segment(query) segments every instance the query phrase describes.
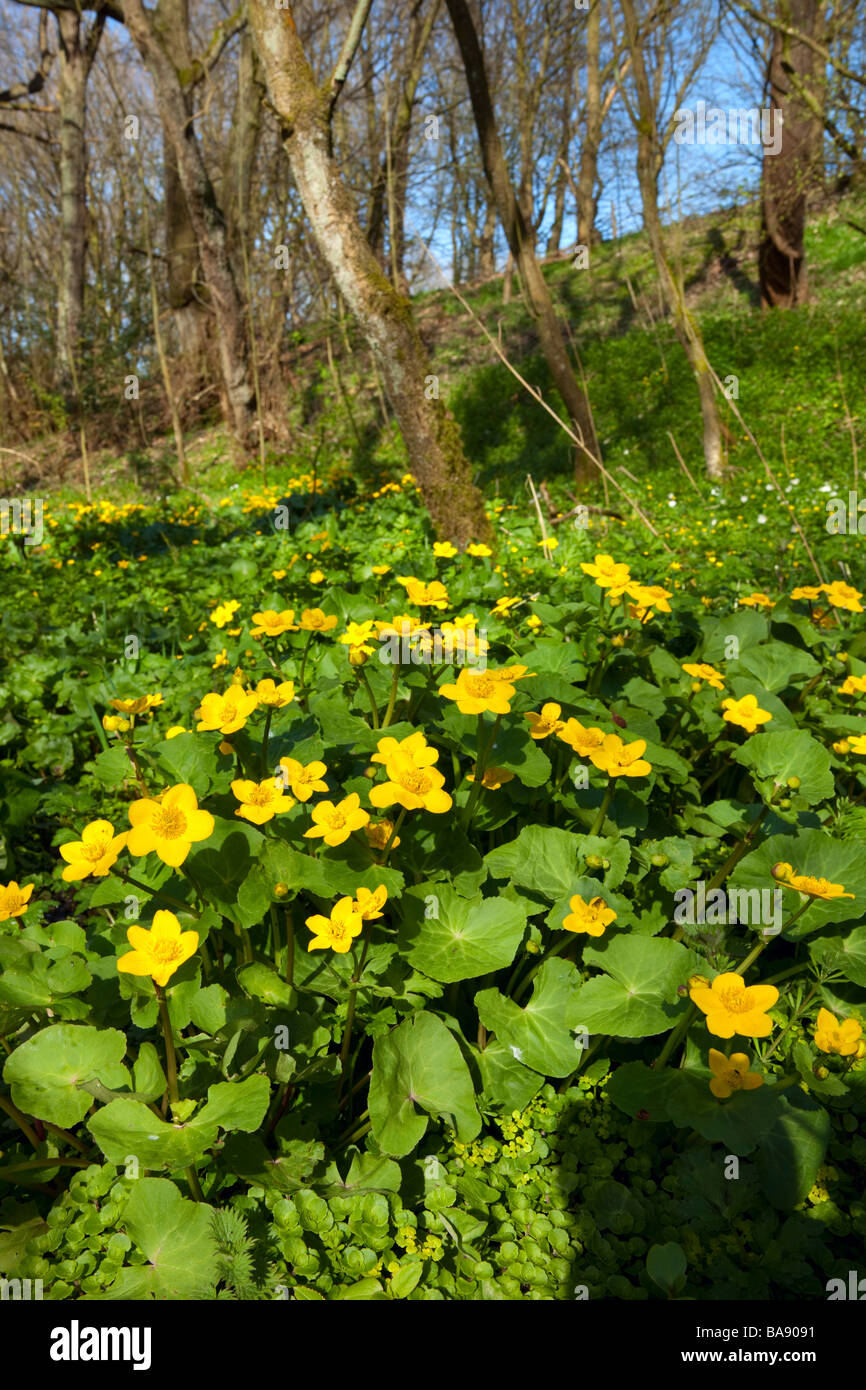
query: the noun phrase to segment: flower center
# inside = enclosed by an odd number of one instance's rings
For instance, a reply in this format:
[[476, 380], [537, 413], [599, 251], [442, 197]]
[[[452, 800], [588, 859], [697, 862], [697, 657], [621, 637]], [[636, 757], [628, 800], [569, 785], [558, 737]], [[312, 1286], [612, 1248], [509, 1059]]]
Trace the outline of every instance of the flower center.
[[250, 795], [248, 800], [248, 804], [259, 806], [265, 806], [269, 805], [275, 793], [275, 789], [268, 784], [264, 786], [257, 786]]
[[179, 942], [171, 939], [159, 939], [149, 944], [149, 951], [152, 956], [161, 963], [167, 964], [176, 960], [180, 954]]
[[752, 1007], [747, 991], [739, 989], [735, 986], [730, 986], [720, 992], [722, 1004], [727, 1011], [735, 1014], [748, 1013]]
[[425, 773], [417, 769], [402, 771], [400, 778], [402, 785], [408, 790], [419, 795], [423, 795], [429, 788], [429, 780]]
[[85, 861], [93, 863], [98, 862], [104, 855], [107, 849], [108, 841], [98, 841], [98, 842], [87, 844], [83, 846], [82, 857]]
[[151, 823], [151, 829], [156, 836], [169, 840], [174, 840], [182, 837], [187, 827], [187, 817], [179, 808], [167, 807], [161, 807], [155, 814]]
[[496, 682], [489, 676], [467, 672], [464, 677], [464, 684], [467, 691], [470, 695], [479, 698], [487, 698], [494, 694], [496, 687]]
[[345, 827], [345, 817], [343, 813], [338, 810], [334, 810], [328, 817], [328, 823], [331, 829], [341, 829]]

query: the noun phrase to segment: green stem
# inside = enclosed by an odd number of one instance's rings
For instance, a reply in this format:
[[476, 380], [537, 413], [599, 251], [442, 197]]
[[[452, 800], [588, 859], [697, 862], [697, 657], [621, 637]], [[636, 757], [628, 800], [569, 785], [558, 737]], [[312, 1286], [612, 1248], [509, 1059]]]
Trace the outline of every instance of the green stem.
[[160, 899], [175, 908], [185, 911], [189, 911], [189, 905], [159, 889], [149, 887], [134, 878], [123, 870], [118, 870], [115, 865], [113, 872], [123, 881], [155, 898]]
[[0, 1107], [20, 1128], [34, 1149], [38, 1149], [41, 1142], [21, 1111], [5, 1096], [0, 1095]]
[[395, 706], [397, 697], [400, 671], [399, 663], [395, 663], [392, 678], [388, 704], [381, 726], [383, 730], [389, 726]]
[[163, 987], [155, 984], [155, 988], [164, 1040], [166, 1059], [166, 1071], [169, 1101], [172, 1106], [178, 1103], [179, 1097], [178, 1090], [176, 1056], [172, 1028]]
[[528, 989], [544, 963], [553, 957], [558, 955], [570, 945], [573, 945], [575, 940], [574, 935], [569, 933], [565, 935], [546, 952], [540, 958], [524, 978], [513, 996], [514, 1002], [518, 1002]]
[[347, 1015], [344, 1027], [340, 1052], [341, 1072], [338, 1088], [338, 1102], [345, 1078], [354, 1021], [356, 1001], [359, 982], [363, 972], [370, 944], [370, 935], [368, 934], [364, 941], [363, 949], [360, 960], [356, 965], [351, 978]]
[[388, 858], [393, 843], [396, 839], [406, 814], [406, 808], [402, 807], [397, 818], [392, 827], [391, 834], [383, 850], [381, 865], [383, 868], [387, 863]]
[[[299, 672], [298, 682], [299, 690], [303, 692], [304, 688], [304, 677], [307, 660], [310, 649], [314, 636], [314, 630], [310, 630], [302, 655]], [[306, 707], [306, 694], [304, 693], [300, 702], [305, 709]]]
[[290, 907], [286, 907], [286, 967], [285, 976], [287, 984], [293, 987], [294, 975], [294, 964], [295, 942], [293, 915]]
[[502, 715], [497, 715], [489, 738], [485, 744], [483, 739], [484, 723], [484, 714], [478, 714], [478, 721], [476, 761], [473, 775], [474, 779], [471, 792], [464, 811], [463, 829], [467, 831], [472, 819], [483, 788], [483, 778], [502, 719]]
[[273, 706], [269, 705], [267, 708], [262, 740], [260, 768], [261, 780], [265, 779], [268, 769], [268, 749], [271, 723], [273, 712]]
[[378, 711], [374, 694], [363, 666], [358, 666], [356, 669], [360, 683], [362, 683], [366, 689], [371, 709], [372, 724], [373, 730], [379, 730], [380, 726]]
[[597, 836], [601, 830], [614, 793], [614, 784], [612, 780], [609, 780], [599, 811], [592, 828], [590, 832], [590, 836]]

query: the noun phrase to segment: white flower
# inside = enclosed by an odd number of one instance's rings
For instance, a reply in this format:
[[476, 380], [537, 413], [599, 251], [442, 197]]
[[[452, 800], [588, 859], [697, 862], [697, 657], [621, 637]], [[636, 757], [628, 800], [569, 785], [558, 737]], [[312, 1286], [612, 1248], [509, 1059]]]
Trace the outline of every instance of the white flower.
[[758, 515], [757, 520], [758, 524], [765, 524], [767, 521], [767, 516], [763, 513]]
[[749, 500], [749, 496], [746, 494], [742, 494], [740, 497], [740, 502], [744, 503]]
[[828, 483], [825, 483], [817, 490], [821, 493], [835, 493], [836, 490], [835, 487]]

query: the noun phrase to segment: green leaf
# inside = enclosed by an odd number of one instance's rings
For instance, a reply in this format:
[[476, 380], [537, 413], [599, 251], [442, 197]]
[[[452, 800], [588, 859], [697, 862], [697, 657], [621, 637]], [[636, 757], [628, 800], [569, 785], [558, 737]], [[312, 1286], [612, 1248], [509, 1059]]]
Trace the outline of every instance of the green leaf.
[[231, 918], [236, 917], [238, 892], [251, 867], [264, 838], [261, 832], [242, 820], [230, 820], [215, 816], [214, 834], [199, 847], [194, 847], [184, 866], [200, 889], [205, 900]]
[[253, 1131], [262, 1123], [271, 1090], [265, 1075], [254, 1075], [243, 1081], [216, 1083], [209, 1088], [207, 1103], [189, 1120], [182, 1124], [167, 1123], [137, 1100], [117, 1098], [88, 1120], [88, 1127], [110, 1162], [123, 1163], [128, 1155], [134, 1155], [145, 1168], [171, 1170], [186, 1167], [215, 1144], [219, 1129]]
[[248, 996], [258, 999], [267, 1004], [293, 1010], [297, 1002], [297, 992], [283, 980], [273, 969], [261, 962], [254, 962], [237, 970], [237, 978], [241, 987]]
[[830, 1118], [826, 1110], [801, 1092], [790, 1089], [782, 1099], [783, 1111], [770, 1131], [762, 1138], [758, 1159], [758, 1169], [764, 1194], [775, 1207], [786, 1209], [802, 1202], [816, 1181], [818, 1170], [824, 1160], [831, 1132]]
[[133, 1069], [133, 1084], [137, 1096], [146, 1102], [155, 1101], [164, 1094], [166, 1087], [166, 1078], [155, 1046], [149, 1042], [145, 1042], [140, 1045], [138, 1056]]
[[[494, 1036], [483, 1050], [473, 1052], [481, 1076], [484, 1095], [490, 1102], [493, 1109], [508, 1114], [515, 1110], [522, 1111], [543, 1086], [543, 1076], [525, 1066], [516, 1059], [508, 1045]], [[578, 1064], [580, 1054], [576, 1051], [574, 1065]]]
[[78, 1082], [98, 1080], [109, 1088], [129, 1086], [129, 1073], [121, 1062], [126, 1050], [126, 1040], [120, 1031], [65, 1023], [48, 1026], [16, 1048], [5, 1064], [3, 1076], [11, 1088], [13, 1102], [27, 1114], [66, 1127], [80, 1122], [94, 1103], [92, 1096], [78, 1088]]
[[526, 914], [520, 905], [502, 898], [482, 899], [480, 893], [470, 900], [462, 898], [446, 883], [421, 883], [403, 896], [400, 906], [404, 918], [400, 933], [400, 946], [414, 967], [438, 981], [448, 983], [482, 975], [510, 965], [525, 930]]
[[146, 1258], [148, 1263], [123, 1269], [108, 1290], [100, 1297], [107, 1300], [130, 1299], [192, 1300], [212, 1297], [217, 1275], [217, 1252], [211, 1229], [214, 1208], [183, 1198], [177, 1188], [168, 1179], [140, 1178], [135, 1184], [119, 1223]]
[[192, 786], [199, 800], [207, 794], [217, 774], [217, 758], [216, 745], [211, 741], [191, 731], [177, 735], [163, 744], [157, 758], [157, 764], [172, 783], [186, 783]]
[[742, 652], [738, 662], [729, 664], [729, 674], [738, 674], [742, 670], [755, 677], [767, 691], [778, 692], [784, 689], [798, 677], [810, 679], [819, 673], [821, 668], [816, 660], [808, 653], [787, 643], [772, 640]]
[[586, 946], [583, 953], [584, 965], [602, 967], [607, 977], [588, 980], [580, 989], [577, 1001], [581, 1024], [591, 1033], [630, 1038], [650, 1036], [670, 1029], [688, 1007], [688, 1001], [678, 995], [677, 990], [697, 968], [698, 959], [692, 951], [671, 940], [621, 934], [610, 939], [603, 948]]
[[369, 1092], [369, 1108], [374, 1136], [383, 1152], [398, 1158], [412, 1151], [427, 1130], [428, 1120], [416, 1107], [443, 1118], [452, 1118], [459, 1140], [467, 1142], [480, 1132], [481, 1119], [477, 1111], [471, 1077], [456, 1040], [443, 1022], [434, 1014], [419, 1012], [373, 1044], [373, 1072]]
[[809, 945], [810, 954], [816, 963], [841, 971], [847, 979], [862, 987], [866, 987], [866, 925], [856, 928], [844, 937], [822, 937]]
[[666, 1292], [671, 1293], [677, 1292], [684, 1286], [687, 1267], [687, 1259], [681, 1246], [676, 1242], [671, 1242], [664, 1245], [653, 1244], [648, 1253], [646, 1263], [647, 1272], [654, 1283]]
[[513, 771], [516, 776], [525, 786], [534, 787], [545, 785], [549, 780], [551, 772], [550, 760], [540, 747], [538, 741], [532, 739], [527, 728], [517, 725], [507, 729], [498, 736], [489, 760], [493, 765]]
[[526, 1006], [522, 1007], [495, 989], [482, 990], [474, 997], [481, 1023], [507, 1046], [516, 1060], [542, 1075], [563, 1077], [575, 1071], [581, 1059], [572, 1031], [584, 1022], [578, 1004], [579, 978], [574, 964], [552, 957], [543, 964], [535, 978], [532, 994]]
[[568, 890], [576, 873], [582, 846], [582, 837], [557, 828], [532, 825], [523, 828], [516, 839], [489, 852], [484, 861], [492, 877], [498, 879], [509, 878], [515, 885], [540, 894], [551, 900], [561, 898]]
[[[790, 819], [796, 819], [794, 812], [814, 808], [833, 794], [834, 786], [830, 755], [826, 748], [804, 730], [763, 732], [760, 737], [753, 737], [733, 754], [734, 759], [751, 770], [762, 797], [768, 804], [779, 786], [784, 789], [782, 795], [792, 801]], [[795, 790], [786, 787], [787, 778], [799, 778], [800, 784]]]

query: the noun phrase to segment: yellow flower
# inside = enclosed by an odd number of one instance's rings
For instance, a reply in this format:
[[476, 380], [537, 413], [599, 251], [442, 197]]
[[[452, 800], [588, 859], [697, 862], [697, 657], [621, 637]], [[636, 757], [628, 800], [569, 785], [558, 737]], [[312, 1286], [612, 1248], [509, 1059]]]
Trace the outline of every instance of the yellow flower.
[[439, 610], [447, 608], [449, 601], [447, 590], [441, 581], [435, 580], [429, 583], [425, 583], [419, 579], [407, 576], [396, 576], [397, 582], [403, 585], [406, 590], [408, 599], [417, 606], [431, 606]]
[[111, 716], [106, 715], [102, 717], [102, 726], [108, 732], [125, 732], [132, 727], [131, 720], [126, 719], [118, 715]]
[[238, 601], [232, 600], [217, 606], [210, 615], [210, 620], [220, 629], [226, 626], [240, 606]]
[[237, 780], [232, 782], [231, 787], [233, 794], [241, 804], [234, 814], [257, 825], [261, 825], [271, 820], [275, 815], [287, 812], [295, 805], [294, 799], [286, 795], [280, 778], [269, 777], [257, 783], [251, 780]]
[[866, 736], [861, 735], [859, 736], [851, 736], [848, 740], [850, 751], [858, 755], [866, 755]]
[[347, 627], [346, 632], [339, 637], [338, 641], [342, 644], [349, 646], [349, 660], [351, 665], [362, 665], [368, 655], [372, 655], [376, 649], [368, 643], [374, 629], [374, 624], [371, 620], [367, 620], [362, 623], [350, 622]]
[[436, 558], [448, 559], [453, 558], [458, 552], [458, 548], [449, 542], [434, 542], [433, 547], [433, 553]]
[[170, 740], [187, 731], [185, 727], [181, 725], [172, 725], [166, 732], [165, 737], [166, 741]]
[[322, 779], [327, 771], [326, 765], [320, 761], [314, 761], [305, 766], [298, 761], [289, 757], [282, 757], [278, 766], [284, 770], [286, 781], [296, 799], [306, 803], [315, 792], [328, 792], [328, 785]]
[[524, 716], [530, 725], [530, 737], [537, 741], [545, 738], [554, 733], [558, 733], [565, 728], [565, 723], [560, 718], [561, 708], [558, 704], [551, 702], [543, 705], [541, 713], [529, 712]]
[[561, 729], [557, 730], [557, 736], [582, 757], [588, 756], [602, 746], [605, 738], [604, 732], [596, 727], [587, 728], [574, 718], [569, 718]]
[[98, 877], [107, 875], [124, 847], [128, 837], [128, 831], [116, 835], [112, 824], [106, 820], [95, 820], [87, 825], [82, 832], [81, 841], [68, 843], [60, 846], [60, 855], [67, 862], [61, 877], [66, 881], [77, 881], [91, 874]]
[[736, 1034], [753, 1037], [764, 1037], [770, 1034], [773, 1026], [767, 1012], [778, 1001], [778, 991], [774, 986], [755, 984], [747, 987], [741, 975], [731, 972], [726, 972], [717, 976], [710, 987], [694, 987], [689, 990], [692, 1001], [706, 1016], [707, 1028], [713, 1035], [728, 1039]]
[[194, 788], [187, 784], [178, 784], [162, 793], [159, 799], [144, 797], [131, 803], [128, 812], [131, 828], [127, 837], [127, 848], [133, 856], [138, 857], [154, 851], [165, 864], [178, 868], [187, 858], [193, 843], [207, 840], [214, 831], [214, 818], [210, 813], [199, 808]]
[[773, 877], [785, 886], [814, 899], [820, 899], [828, 901], [844, 897], [854, 899], [855, 895], [844, 891], [844, 885], [835, 884], [822, 877], [812, 877], [795, 873], [791, 865], [786, 863], [777, 863], [772, 870]]
[[750, 1059], [745, 1053], [734, 1053], [728, 1058], [723, 1053], [711, 1048], [708, 1055], [709, 1066], [713, 1076], [709, 1084], [712, 1094], [719, 1099], [728, 1098], [734, 1091], [745, 1090], [753, 1090], [763, 1085], [763, 1077], [750, 1071]]
[[27, 909], [34, 885], [19, 886], [17, 882], [13, 880], [4, 886], [0, 886], [0, 922], [6, 921], [13, 917], [22, 915]]
[[491, 611], [494, 616], [506, 616], [511, 609], [524, 601], [518, 596], [501, 596], [494, 605]]
[[256, 687], [256, 696], [260, 704], [274, 708], [281, 708], [292, 702], [295, 697], [294, 681], [284, 681], [278, 685], [270, 678], [260, 681]]
[[738, 600], [739, 606], [773, 608], [775, 602], [762, 592], [755, 592], [749, 595], [741, 596]]
[[445, 777], [429, 763], [428, 755], [436, 751], [429, 748], [423, 756], [425, 762], [421, 766], [411, 752], [399, 749], [391, 753], [386, 762], [386, 782], [373, 787], [370, 792], [370, 804], [380, 810], [398, 804], [408, 810], [425, 809], [434, 813], [446, 813], [453, 805], [451, 796], [443, 790]]
[[831, 606], [853, 612], [860, 613], [864, 611], [860, 601], [862, 594], [850, 585], [841, 581], [836, 581], [829, 584], [822, 584], [821, 589], [825, 592]]
[[756, 731], [759, 725], [766, 723], [772, 718], [771, 714], [759, 707], [757, 699], [752, 693], [737, 700], [730, 698], [722, 701], [723, 719], [746, 730], [750, 734]]
[[195, 712], [198, 731], [208, 731], [219, 730], [224, 736], [238, 731], [244, 727], [249, 716], [258, 706], [258, 696], [253, 692], [244, 692], [239, 686], [231, 685], [224, 694], [210, 693], [203, 698], [200, 706]]
[[224, 647], [221, 652], [216, 657], [212, 664], [212, 669], [219, 669], [228, 665], [228, 657], [226, 649]]
[[837, 688], [837, 693], [848, 695], [861, 694], [866, 692], [866, 676], [859, 676], [849, 675], [844, 682], [842, 686]]
[[547, 551], [551, 552], [558, 548], [559, 542], [558, 538], [554, 536], [550, 536], [538, 541], [537, 545], [543, 548]]
[[417, 768], [430, 767], [438, 761], [439, 751], [428, 744], [423, 731], [416, 731], [401, 740], [397, 740], [392, 736], [384, 736], [378, 740], [376, 753], [371, 756], [371, 763], [385, 765], [397, 752], [409, 755]]
[[705, 663], [682, 663], [682, 669], [697, 681], [706, 681], [713, 689], [724, 689], [724, 677], [713, 666]]
[[376, 565], [371, 567], [371, 572], [380, 577], [390, 572], [391, 566], [385, 565]]
[[564, 919], [562, 925], [565, 930], [576, 933], [585, 933], [594, 937], [600, 937], [608, 924], [615, 920], [617, 914], [609, 908], [602, 897], [594, 897], [587, 903], [579, 893], [570, 898], [570, 912]]
[[802, 600], [815, 601], [820, 597], [821, 590], [821, 586], [801, 586], [793, 590], [790, 596], [792, 601]]
[[309, 574], [309, 581], [314, 584], [321, 584], [325, 579], [325, 575], [319, 568]]
[[304, 838], [314, 838], [321, 837], [328, 846], [334, 847], [345, 842], [354, 831], [363, 828], [370, 820], [369, 814], [360, 808], [360, 798], [357, 793], [352, 793], [337, 804], [327, 801], [320, 802], [312, 811], [313, 826], [304, 833]]
[[278, 581], [285, 577], [287, 570], [283, 569], [273, 570], [272, 573], [273, 578]]
[[484, 544], [480, 543], [472, 543], [466, 547], [466, 554], [475, 557], [488, 557], [492, 555], [492, 550]]
[[[487, 789], [495, 790], [514, 779], [514, 773], [504, 768], [494, 766], [490, 766], [485, 769], [482, 779], [482, 786]], [[475, 778], [473, 774], [468, 774], [466, 778], [467, 782], [474, 782]]]
[[641, 756], [646, 750], [646, 740], [637, 740], [625, 745], [616, 734], [609, 734], [604, 736], [602, 744], [590, 753], [590, 759], [594, 766], [607, 773], [609, 777], [625, 776], [629, 777], [646, 776], [652, 771], [651, 764]]
[[338, 900], [332, 909], [329, 917], [318, 914], [306, 918], [306, 925], [313, 934], [313, 938], [308, 946], [308, 952], [317, 949], [330, 948], [341, 955], [351, 950], [352, 940], [363, 931], [364, 919], [352, 897], [347, 896]]
[[288, 609], [280, 612], [273, 610], [264, 610], [253, 614], [252, 620], [254, 625], [251, 629], [251, 636], [256, 637], [262, 636], [277, 637], [287, 632], [298, 630], [294, 621], [294, 610]]
[[531, 628], [533, 632], [534, 632], [543, 625], [542, 621], [536, 614], [532, 614], [527, 618], [525, 620], [525, 624]]
[[378, 822], [372, 822], [365, 827], [365, 834], [371, 847], [382, 852], [390, 842], [391, 849], [395, 849], [402, 843], [399, 836], [392, 837], [394, 826], [394, 822], [386, 818]]
[[857, 1020], [850, 1018], [840, 1023], [830, 1011], [822, 1007], [818, 1014], [814, 1036], [816, 1046], [822, 1053], [834, 1053], [844, 1056], [857, 1055], [863, 1027]]
[[510, 698], [515, 694], [515, 686], [499, 679], [497, 673], [488, 669], [484, 672], [472, 671], [465, 667], [460, 670], [456, 683], [447, 683], [439, 686], [439, 693], [446, 698], [455, 701], [462, 714], [478, 714], [488, 711], [497, 714], [506, 714], [510, 712]]
[[127, 938], [133, 949], [117, 960], [117, 971], [125, 973], [151, 977], [156, 985], [164, 987], [178, 968], [193, 955], [199, 945], [199, 934], [193, 930], [182, 932], [177, 916], [169, 910], [159, 910], [154, 915], [152, 927], [148, 930], [138, 925], [131, 925], [127, 931]]
[[365, 921], [377, 920], [383, 916], [382, 910], [388, 898], [386, 885], [380, 885], [373, 891], [363, 887], [359, 887], [356, 896], [356, 909]]
[[634, 615], [643, 620], [647, 613], [654, 608], [661, 612], [667, 613], [671, 612], [670, 606], [667, 601], [672, 595], [673, 591], [668, 591], [661, 586], [656, 585], [648, 586], [632, 581], [625, 587], [624, 592], [635, 601], [637, 606]]
[[304, 609], [299, 620], [298, 627], [301, 631], [320, 632], [327, 632], [336, 627], [338, 619], [335, 615], [327, 615], [319, 608]]
[[131, 699], [113, 699], [109, 701], [110, 707], [127, 715], [136, 715], [152, 709], [162, 704], [163, 698], [161, 694], [147, 695]]
[[611, 556], [606, 554], [596, 554], [594, 563], [581, 562], [580, 568], [594, 580], [597, 586], [604, 588], [612, 588], [622, 593], [631, 580], [629, 567], [623, 563], [615, 562]]

